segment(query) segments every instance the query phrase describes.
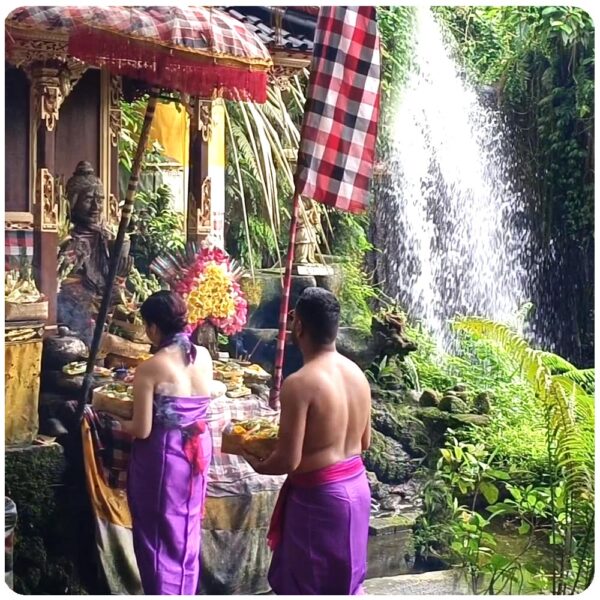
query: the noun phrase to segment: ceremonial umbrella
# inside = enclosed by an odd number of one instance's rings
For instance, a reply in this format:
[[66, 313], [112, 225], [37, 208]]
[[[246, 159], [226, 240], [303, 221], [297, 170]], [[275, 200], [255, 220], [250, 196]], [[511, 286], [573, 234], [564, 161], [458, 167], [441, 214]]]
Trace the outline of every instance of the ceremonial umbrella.
[[[267, 75], [272, 63], [269, 52], [262, 42], [241, 23], [214, 7], [90, 7], [58, 6], [54, 7], [23, 7], [15, 10], [6, 18], [6, 53], [10, 57], [12, 32], [27, 30], [32, 32], [64, 34], [67, 54], [93, 66], [105, 67], [114, 74], [134, 77], [158, 88], [167, 88], [195, 96], [209, 98], [219, 96], [239, 100], [266, 101]], [[132, 209], [144, 152], [147, 145], [157, 99], [153, 93], [149, 100], [133, 164], [116, 240], [111, 258], [108, 280], [97, 319], [85, 376], [79, 410], [81, 414], [90, 392], [93, 379], [93, 370], [109, 308], [111, 293]]]

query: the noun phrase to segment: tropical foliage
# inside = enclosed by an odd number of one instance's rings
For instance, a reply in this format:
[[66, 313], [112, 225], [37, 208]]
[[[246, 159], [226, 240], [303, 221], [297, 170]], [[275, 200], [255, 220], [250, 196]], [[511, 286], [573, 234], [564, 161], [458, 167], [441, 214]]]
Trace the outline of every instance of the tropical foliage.
[[[423, 494], [424, 514], [418, 525], [417, 544], [422, 554], [440, 556], [466, 569], [474, 591], [494, 594], [539, 591], [561, 594], [577, 593], [588, 586], [593, 575], [594, 475], [594, 370], [579, 370], [557, 355], [532, 349], [518, 333], [504, 325], [480, 318], [462, 318], [453, 323], [460, 340], [455, 354], [440, 353], [431, 338], [414, 328], [409, 335], [419, 340], [419, 349], [411, 358], [422, 386], [442, 390], [459, 382], [473, 389], [487, 389], [493, 397], [489, 424], [484, 428], [470, 428], [447, 432], [437, 463], [423, 472], [425, 483]], [[508, 527], [520, 541], [512, 548], [502, 547], [498, 533]]]
[[226, 241], [227, 249], [238, 257], [242, 263], [249, 268], [271, 266], [281, 259], [281, 253], [286, 244], [295, 164], [300, 136], [300, 123], [305, 100], [304, 93], [305, 77], [294, 76], [284, 90], [277, 85], [269, 85], [267, 102], [261, 105], [252, 103], [226, 102], [226, 195], [227, 217], [229, 228]]

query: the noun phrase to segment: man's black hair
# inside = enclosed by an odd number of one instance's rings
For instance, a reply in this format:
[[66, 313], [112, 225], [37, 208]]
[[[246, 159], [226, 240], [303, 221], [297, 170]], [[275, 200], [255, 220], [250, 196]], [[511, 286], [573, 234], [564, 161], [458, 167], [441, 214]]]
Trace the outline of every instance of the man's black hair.
[[298, 300], [295, 309], [295, 313], [312, 340], [317, 345], [327, 345], [334, 342], [338, 332], [340, 313], [340, 305], [336, 297], [330, 292], [322, 288], [316, 287], [309, 287], [303, 291]]

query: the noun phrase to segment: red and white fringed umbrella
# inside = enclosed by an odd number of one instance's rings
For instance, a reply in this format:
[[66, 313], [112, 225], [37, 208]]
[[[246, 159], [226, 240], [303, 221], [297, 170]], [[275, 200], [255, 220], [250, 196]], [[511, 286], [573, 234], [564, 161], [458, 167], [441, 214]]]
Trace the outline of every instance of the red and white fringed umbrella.
[[11, 30], [48, 31], [65, 34], [68, 54], [88, 64], [109, 69], [113, 74], [124, 75], [145, 81], [150, 84], [208, 98], [218, 95], [234, 99], [250, 100], [262, 103], [266, 101], [267, 74], [272, 65], [270, 54], [264, 44], [241, 23], [216, 7], [123, 7], [56, 6], [52, 7], [24, 7], [16, 9], [6, 19], [6, 48], [10, 55]]
[[353, 7], [331, 6], [321, 8], [317, 22], [305, 113], [303, 122], [286, 266], [283, 288], [271, 405], [277, 406], [281, 386], [294, 247], [300, 195], [303, 195], [333, 207], [352, 212], [361, 212], [366, 209], [375, 154], [377, 123], [379, 115], [380, 53], [375, 6], [357, 6]]
[[[267, 95], [267, 74], [273, 63], [265, 45], [241, 23], [216, 8], [210, 7], [80, 7], [58, 6], [54, 7], [21, 7], [10, 13], [5, 22], [7, 57], [11, 54], [12, 33], [25, 30], [34, 33], [52, 32], [54, 39], [64, 37], [66, 54], [96, 67], [105, 67], [114, 74], [137, 78], [157, 88], [168, 88], [194, 96], [209, 98], [219, 96], [247, 101], [265, 102]], [[155, 93], [149, 99], [132, 168], [118, 231], [111, 258], [107, 284], [97, 318], [78, 410], [80, 417], [91, 391], [93, 369], [99, 348], [112, 294], [112, 289], [133, 207], [143, 156], [148, 140], [157, 100]]]

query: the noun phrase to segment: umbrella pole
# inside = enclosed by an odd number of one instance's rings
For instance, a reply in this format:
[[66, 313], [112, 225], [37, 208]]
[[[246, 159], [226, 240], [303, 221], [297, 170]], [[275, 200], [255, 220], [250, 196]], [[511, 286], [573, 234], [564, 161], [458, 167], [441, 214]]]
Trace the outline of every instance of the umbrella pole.
[[111, 254], [107, 281], [96, 322], [82, 387], [82, 391], [77, 408], [77, 417], [81, 419], [86, 402], [88, 401], [93, 381], [93, 369], [100, 347], [103, 332], [109, 309], [115, 280], [121, 256], [123, 244], [133, 208], [135, 195], [137, 188], [144, 154], [148, 141], [157, 101], [156, 96], [151, 95], [148, 102], [136, 152], [134, 158], [124, 204], [121, 215], [117, 236]]
[[272, 408], [279, 409], [279, 398], [282, 381], [282, 375], [286, 338], [287, 322], [292, 270], [295, 246], [300, 194], [294, 193], [292, 213], [290, 223], [289, 242], [280, 309], [279, 324], [279, 328], [274, 369], [274, 380], [270, 395], [269, 404]]

